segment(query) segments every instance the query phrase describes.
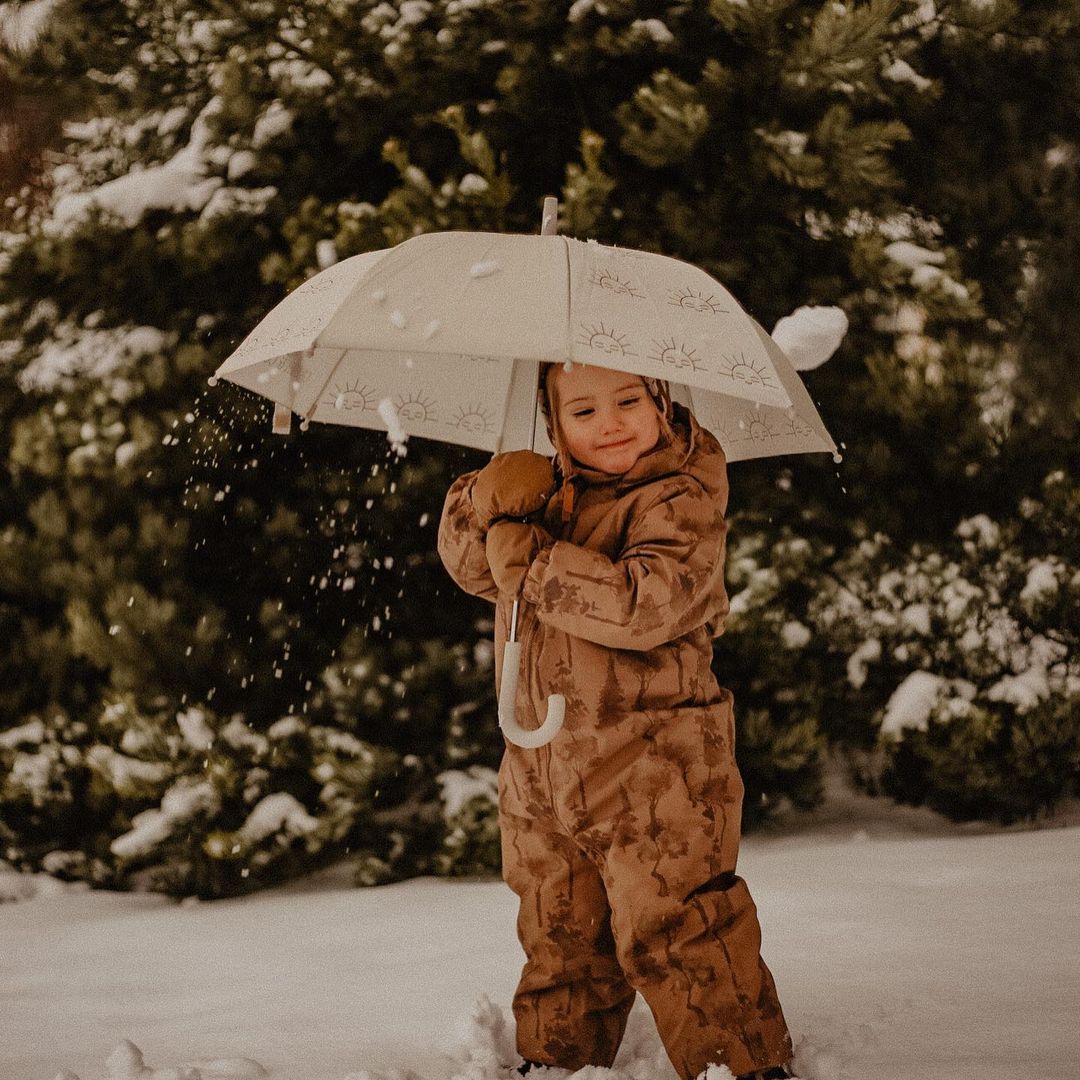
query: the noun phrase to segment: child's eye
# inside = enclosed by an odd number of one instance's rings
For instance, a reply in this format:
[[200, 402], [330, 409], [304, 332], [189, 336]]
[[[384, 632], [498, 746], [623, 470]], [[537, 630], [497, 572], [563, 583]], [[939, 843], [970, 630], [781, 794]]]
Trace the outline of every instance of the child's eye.
[[626, 405], [630, 405], [637, 404], [641, 400], [640, 396], [624, 400], [619, 404]]

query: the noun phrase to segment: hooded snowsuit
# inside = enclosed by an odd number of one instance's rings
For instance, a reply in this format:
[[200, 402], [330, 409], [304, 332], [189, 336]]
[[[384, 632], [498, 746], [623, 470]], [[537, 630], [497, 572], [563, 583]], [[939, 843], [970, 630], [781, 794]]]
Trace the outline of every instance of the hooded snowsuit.
[[[527, 958], [513, 1002], [518, 1050], [526, 1059], [574, 1070], [587, 1065], [612, 1066], [637, 991], [646, 998], [667, 1052], [682, 1080], [692, 1080], [710, 1063], [725, 1063], [736, 1075], [788, 1062], [793, 1051], [772, 978], [760, 955], [760, 932], [755, 906], [736, 868], [743, 786], [734, 759], [733, 698], [711, 671], [712, 638], [721, 633], [729, 605], [724, 585], [726, 462], [720, 443], [682, 405], [672, 404], [663, 383], [645, 380], [659, 410], [671, 420], [674, 440], [665, 437], [622, 475], [585, 468], [564, 451], [543, 390], [541, 396], [563, 486], [549, 501], [536, 528], [539, 550], [525, 577], [517, 622], [523, 654], [515, 718], [526, 729], [541, 725], [550, 693], [566, 695], [565, 725], [553, 741], [535, 750], [507, 743], [498, 775], [503, 878], [520, 898], [518, 934]], [[448, 492], [439, 528], [438, 551], [451, 577], [466, 591], [496, 603], [496, 683], [498, 688], [513, 597], [498, 591], [485, 557], [485, 537], [469, 498], [476, 471], [457, 478]]]

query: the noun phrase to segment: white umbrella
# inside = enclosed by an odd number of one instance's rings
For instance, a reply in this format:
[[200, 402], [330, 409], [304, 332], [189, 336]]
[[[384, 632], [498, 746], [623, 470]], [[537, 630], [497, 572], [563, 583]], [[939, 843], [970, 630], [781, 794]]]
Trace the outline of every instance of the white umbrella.
[[[577, 240], [555, 234], [556, 200], [548, 198], [540, 235], [457, 232], [424, 233], [391, 248], [353, 256], [315, 275], [276, 305], [209, 379], [212, 385], [221, 377], [275, 401], [274, 430], [286, 434], [293, 412], [301, 416], [304, 430], [311, 421], [394, 431], [495, 452], [526, 447], [553, 454], [543, 423], [537, 424], [537, 391], [541, 361], [572, 361], [668, 380], [674, 400], [682, 402], [719, 439], [729, 460], [802, 452], [837, 451], [797, 373], [781, 349], [722, 285], [696, 266], [662, 255]], [[515, 602], [499, 706], [500, 723], [506, 736], [520, 745], [543, 745], [560, 729], [564, 704], [561, 694], [550, 696], [547, 722], [535, 732], [519, 728], [512, 716], [518, 669]]]

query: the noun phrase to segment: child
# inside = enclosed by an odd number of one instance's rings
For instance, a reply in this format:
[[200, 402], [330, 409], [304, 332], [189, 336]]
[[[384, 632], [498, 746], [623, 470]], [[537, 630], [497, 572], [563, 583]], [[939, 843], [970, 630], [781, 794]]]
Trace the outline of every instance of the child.
[[793, 1050], [771, 976], [760, 956], [760, 927], [746, 884], [735, 874], [743, 787], [734, 759], [733, 698], [711, 671], [712, 638], [721, 633], [729, 606], [723, 580], [728, 489], [723, 449], [684, 406], [672, 403], [666, 382], [593, 366], [546, 364], [542, 370], [540, 400], [557, 461], [526, 451], [497, 454], [485, 468], [459, 477], [448, 490], [437, 546], [448, 572], [463, 589], [496, 603], [496, 684], [514, 598], [521, 598], [517, 630], [523, 653], [515, 717], [527, 729], [541, 725], [549, 693], [566, 697], [565, 725], [552, 742], [535, 750], [507, 743], [498, 776], [503, 878], [520, 898], [518, 934], [527, 958], [513, 1002], [522, 1074], [537, 1063], [575, 1070], [586, 1065], [612, 1066], [637, 991], [646, 998], [668, 1055], [682, 1080], [693, 1080], [711, 1063], [725, 1064], [738, 1076], [784, 1077]]

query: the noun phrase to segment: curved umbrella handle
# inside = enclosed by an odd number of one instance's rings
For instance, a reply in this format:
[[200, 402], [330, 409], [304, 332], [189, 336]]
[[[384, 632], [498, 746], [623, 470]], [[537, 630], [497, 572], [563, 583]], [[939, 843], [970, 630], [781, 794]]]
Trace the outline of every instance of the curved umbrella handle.
[[530, 730], [522, 728], [513, 717], [520, 669], [521, 641], [506, 641], [504, 648], [502, 679], [498, 710], [500, 727], [507, 739], [516, 745], [526, 748], [536, 748], [550, 742], [562, 728], [565, 714], [565, 697], [560, 694], [549, 695], [548, 700], [547, 716], [543, 725], [539, 729]]

